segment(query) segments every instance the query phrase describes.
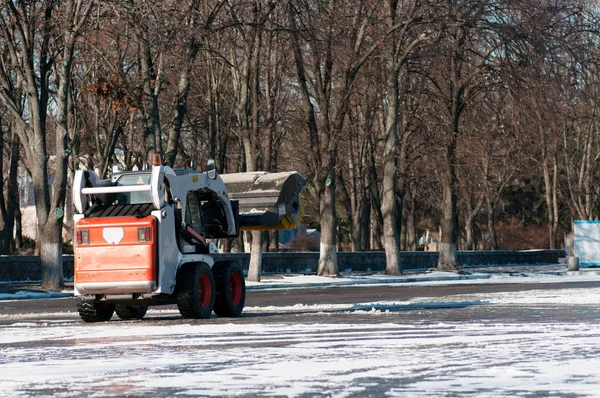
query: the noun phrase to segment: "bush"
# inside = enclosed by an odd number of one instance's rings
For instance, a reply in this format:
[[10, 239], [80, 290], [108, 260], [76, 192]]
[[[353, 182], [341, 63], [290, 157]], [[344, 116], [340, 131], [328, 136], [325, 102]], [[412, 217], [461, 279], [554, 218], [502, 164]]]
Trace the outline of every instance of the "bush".
[[[22, 235], [22, 241], [23, 245], [19, 252], [26, 253], [31, 253], [35, 250], [36, 244], [36, 240], [28, 236]], [[71, 242], [66, 242], [62, 241], [62, 250], [63, 254], [74, 254], [73, 246]]]
[[36, 240], [28, 236], [24, 235], [22, 237], [22, 249], [34, 249], [35, 251], [36, 244]]
[[320, 240], [319, 236], [315, 235], [308, 235], [305, 233], [298, 233], [298, 235], [286, 245], [289, 251], [299, 252], [310, 251], [320, 251]]
[[71, 242], [64, 242], [63, 240], [62, 245], [62, 250], [63, 254], [74, 254], [73, 246]]

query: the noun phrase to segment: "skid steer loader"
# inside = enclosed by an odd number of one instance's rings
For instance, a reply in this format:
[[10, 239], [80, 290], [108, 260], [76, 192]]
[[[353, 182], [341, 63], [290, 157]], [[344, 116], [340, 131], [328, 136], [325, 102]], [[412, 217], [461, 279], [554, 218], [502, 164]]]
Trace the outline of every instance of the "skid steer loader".
[[85, 322], [109, 321], [115, 312], [120, 319], [143, 319], [149, 305], [176, 304], [183, 318], [200, 319], [208, 318], [212, 312], [219, 316], [239, 316], [244, 308], [246, 291], [243, 271], [238, 263], [230, 261], [214, 261], [218, 251], [211, 239], [238, 237], [241, 229], [292, 229], [301, 219], [300, 194], [307, 182], [298, 172], [271, 173], [261, 172], [218, 175], [211, 160], [205, 173], [194, 170], [175, 170], [162, 165], [159, 156], [153, 156], [151, 169], [139, 171], [124, 171], [114, 166], [111, 178], [101, 180], [94, 171], [82, 170], [76, 172], [73, 185], [75, 278], [74, 287], [78, 312]]

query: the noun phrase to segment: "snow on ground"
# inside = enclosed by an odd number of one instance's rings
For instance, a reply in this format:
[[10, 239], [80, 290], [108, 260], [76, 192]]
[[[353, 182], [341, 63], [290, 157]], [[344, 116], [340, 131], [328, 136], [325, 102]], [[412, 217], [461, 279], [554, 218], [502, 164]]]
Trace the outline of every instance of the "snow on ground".
[[72, 296], [72, 292], [54, 292], [38, 290], [17, 290], [12, 292], [6, 293], [0, 293], [0, 301], [7, 300], [12, 300], [35, 299], [42, 299], [59, 298], [63, 297]]
[[[114, 322], [98, 324], [81, 324], [75, 312], [55, 313], [40, 314], [0, 315], [4, 325], [0, 327], [0, 396], [106, 397], [239, 396], [446, 396], [510, 397], [517, 396], [597, 396], [600, 382], [600, 327], [594, 314], [600, 299], [600, 287], [502, 293], [468, 294], [432, 298], [422, 297], [411, 300], [345, 304], [248, 307], [244, 310], [245, 317], [228, 324], [216, 323], [214, 319], [187, 323], [179, 319], [177, 310], [151, 308], [147, 315], [156, 319], [148, 322]], [[334, 280], [350, 284], [370, 284], [395, 283], [425, 285], [457, 283], [550, 283], [567, 280], [575, 282], [600, 280], [596, 270], [568, 273], [558, 266], [532, 269], [508, 268], [491, 271], [483, 279], [447, 281], [438, 272], [405, 276], [402, 282], [384, 275], [351, 276]], [[564, 321], [537, 316], [533, 322], [511, 321], [510, 317], [481, 321], [469, 310], [482, 308], [504, 312], [542, 309], [577, 310], [591, 315], [580, 321]], [[262, 283], [272, 288], [297, 288], [331, 283], [331, 279], [306, 276], [290, 276]], [[430, 321], [426, 311], [462, 311], [462, 322], [450, 316], [451, 321]], [[44, 292], [21, 292], [0, 295], [0, 299], [32, 298]], [[293, 317], [294, 321], [264, 322], [271, 314]], [[421, 312], [425, 314], [416, 321], [406, 315]]]
[[[188, 396], [417, 396], [597, 396], [600, 382], [600, 325], [594, 319], [578, 322], [511, 322], [508, 318], [497, 321], [428, 322], [426, 315], [419, 322], [408, 322], [405, 312], [397, 309], [488, 307], [509, 311], [516, 306], [537, 306], [575, 308], [593, 308], [600, 298], [600, 288], [584, 289], [538, 290], [515, 293], [472, 294], [431, 298], [424, 297], [406, 302], [381, 302], [344, 305], [249, 307], [244, 312], [251, 317], [227, 324], [217, 323], [213, 320], [186, 323], [182, 321], [166, 324], [158, 321], [81, 324], [76, 319], [57, 321], [48, 313], [48, 321], [36, 322], [19, 319], [0, 328], [0, 396], [52, 396], [56, 397], [107, 396], [153, 397]], [[297, 314], [294, 322], [264, 322], [259, 315], [266, 312]], [[177, 314], [170, 310], [150, 310], [150, 316]]]
[[246, 282], [248, 289], [252, 290], [267, 289], [287, 289], [325, 286], [382, 285], [390, 284], [397, 285], [408, 285], [429, 286], [455, 284], [540, 283], [573, 282], [600, 281], [600, 269], [583, 269], [579, 271], [566, 271], [566, 266], [554, 265], [523, 267], [523, 266], [471, 268], [469, 273], [461, 274], [440, 271], [416, 272], [401, 276], [394, 276], [381, 274], [365, 275], [348, 275], [338, 278], [321, 277], [313, 275], [287, 275], [274, 279], [266, 279], [260, 282]]

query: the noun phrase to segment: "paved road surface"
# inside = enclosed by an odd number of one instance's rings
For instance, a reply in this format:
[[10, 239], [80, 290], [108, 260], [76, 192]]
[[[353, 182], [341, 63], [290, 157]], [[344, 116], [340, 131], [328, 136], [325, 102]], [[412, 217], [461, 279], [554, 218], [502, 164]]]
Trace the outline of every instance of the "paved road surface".
[[[421, 297], [439, 297], [480, 293], [519, 292], [544, 289], [543, 290], [590, 288], [600, 287], [600, 281], [568, 282], [551, 284], [547, 283], [513, 284], [470, 284], [431, 286], [414, 286], [392, 285], [341, 287], [305, 289], [247, 291], [246, 307], [285, 306], [292, 306], [298, 304], [308, 305], [366, 303], [378, 301], [407, 301]], [[48, 299], [46, 300], [22, 300], [0, 301], [0, 315], [68, 312], [75, 311], [74, 299]], [[175, 309], [177, 306], [154, 307]]]
[[74, 311], [74, 299], [0, 302], [0, 396], [43, 396], [66, 397], [109, 396], [151, 397], [190, 396], [335, 396], [343, 397], [384, 396], [529, 396], [597, 396], [597, 386], [600, 382], [600, 323], [600, 281], [574, 283], [536, 284], [485, 284], [437, 286], [373, 286], [248, 292], [247, 309], [241, 318], [214, 318], [198, 321], [182, 320], [174, 306], [150, 311], [146, 320], [133, 322], [113, 320], [103, 324], [84, 324]]

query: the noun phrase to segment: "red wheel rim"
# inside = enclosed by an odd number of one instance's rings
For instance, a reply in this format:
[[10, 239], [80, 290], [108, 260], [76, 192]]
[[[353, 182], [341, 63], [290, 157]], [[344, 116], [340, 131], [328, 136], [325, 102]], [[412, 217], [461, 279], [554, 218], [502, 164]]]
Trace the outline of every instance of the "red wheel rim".
[[231, 276], [230, 283], [230, 290], [231, 300], [234, 305], [238, 305], [241, 301], [242, 297], [242, 282], [241, 278], [239, 274], [234, 272]]
[[200, 295], [200, 302], [203, 307], [208, 307], [210, 304], [212, 296], [212, 288], [208, 274], [203, 274], [200, 279], [199, 285]]

